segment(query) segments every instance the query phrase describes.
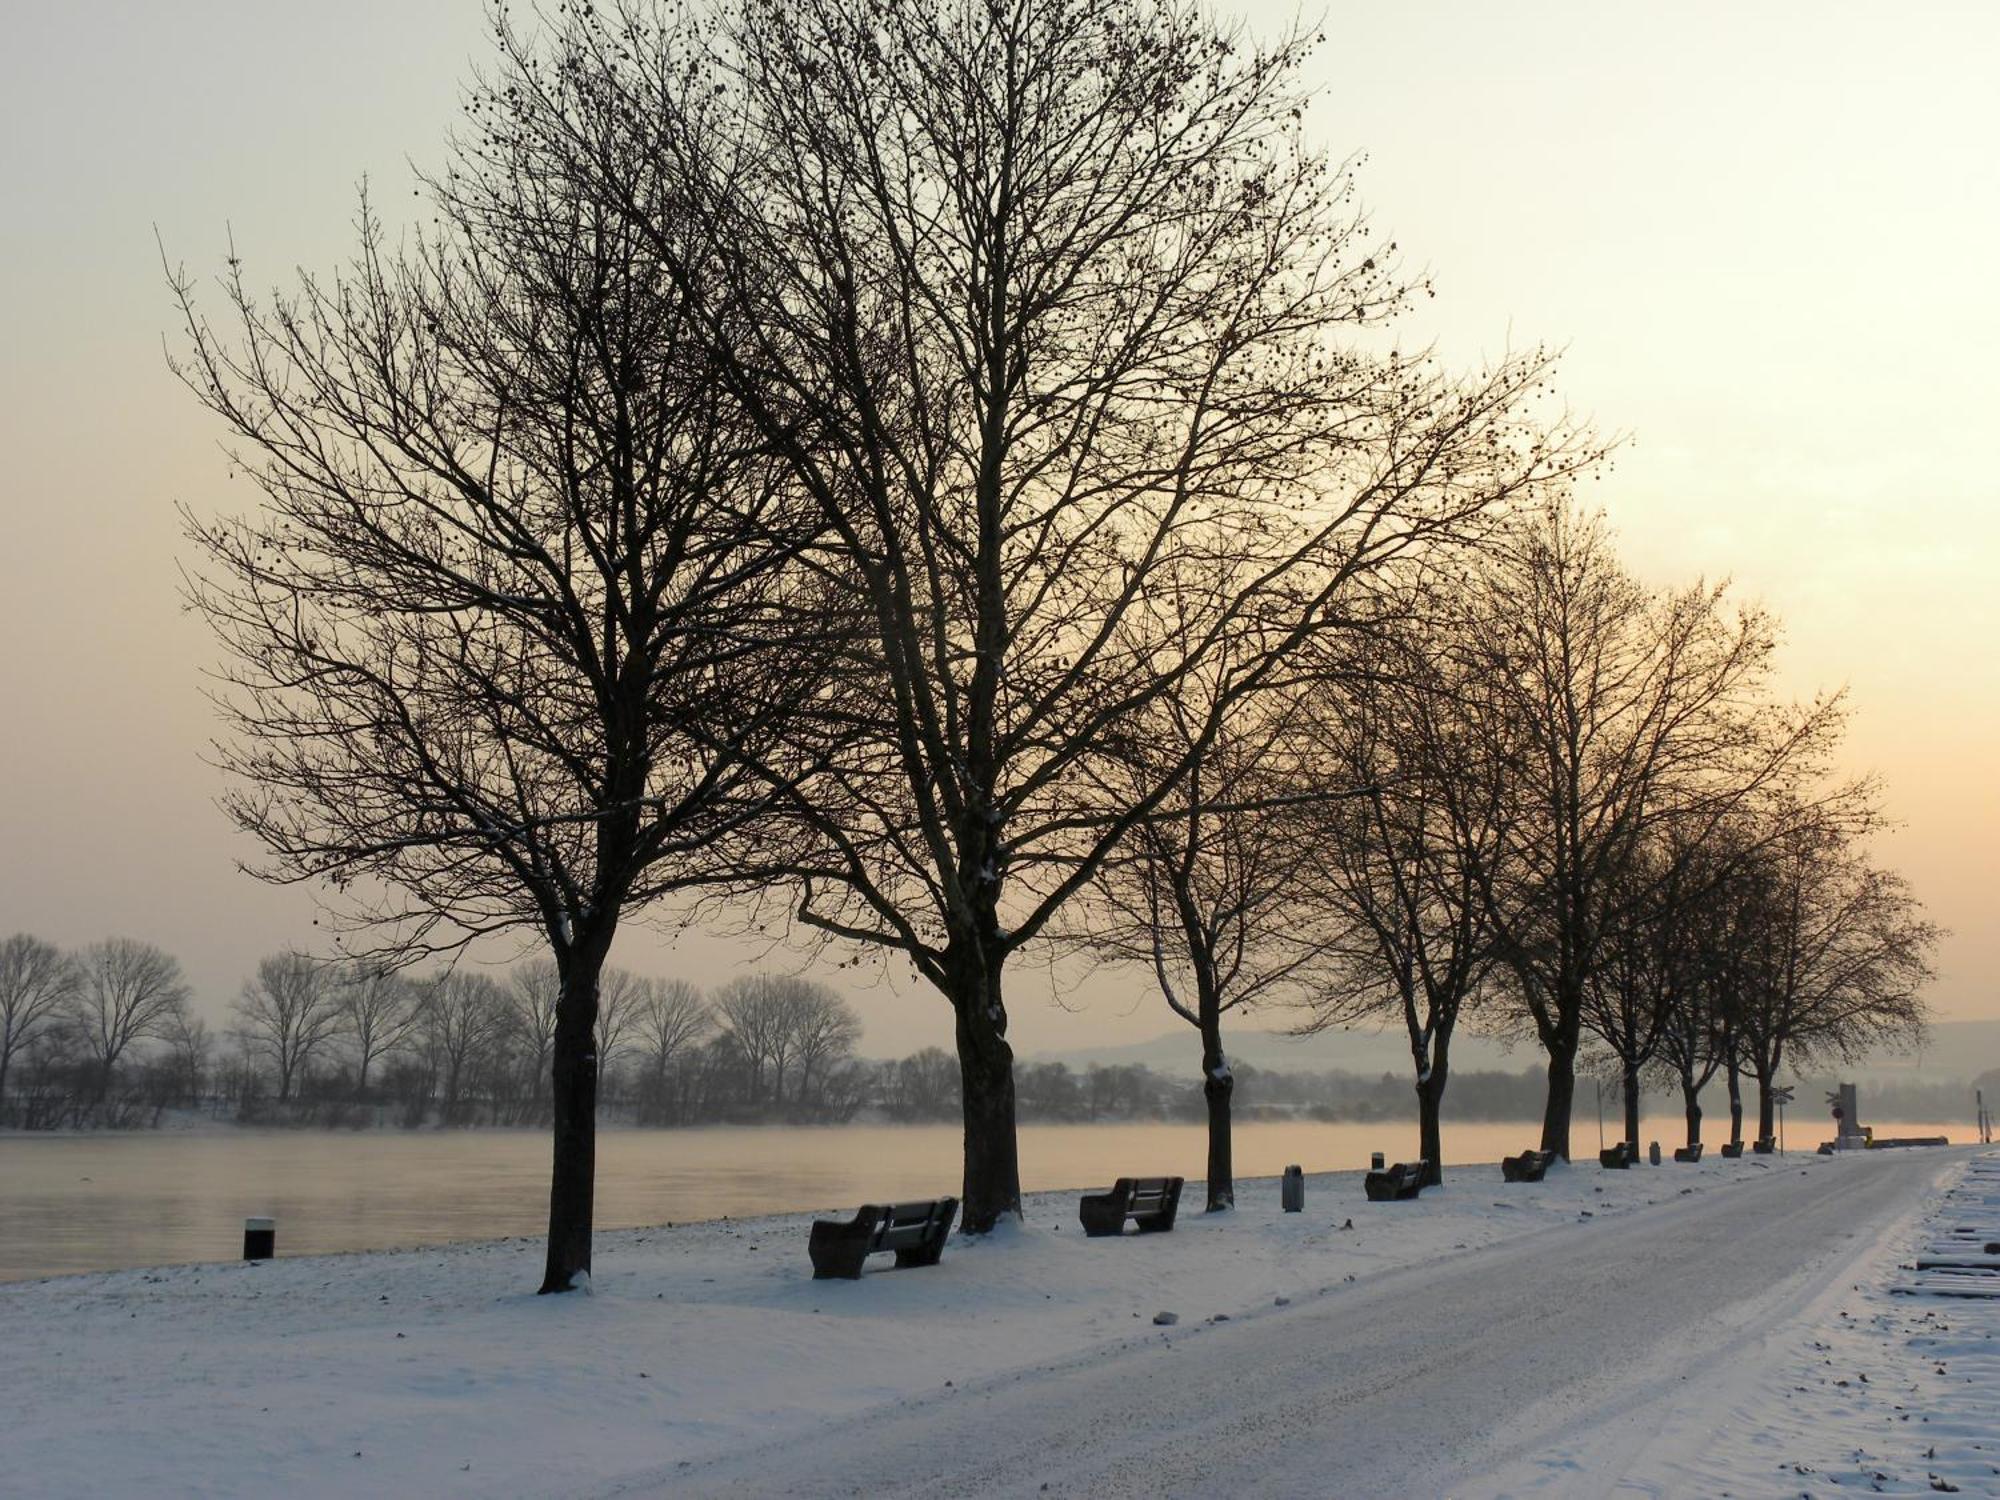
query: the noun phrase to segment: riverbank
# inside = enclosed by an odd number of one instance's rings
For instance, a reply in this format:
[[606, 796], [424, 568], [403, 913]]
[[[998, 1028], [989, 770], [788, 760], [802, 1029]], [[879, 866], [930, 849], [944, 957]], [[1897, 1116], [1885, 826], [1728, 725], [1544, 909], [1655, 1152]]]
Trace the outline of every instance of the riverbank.
[[[236, 1253], [245, 1216], [276, 1216], [281, 1250], [289, 1254], [385, 1249], [539, 1233], [546, 1222], [550, 1146], [546, 1132], [527, 1128], [344, 1133], [230, 1128], [217, 1132], [0, 1137], [0, 1282], [55, 1274], [229, 1258]], [[598, 1138], [596, 1222], [609, 1228], [836, 1209], [869, 1199], [934, 1197], [955, 1192], [962, 1175], [963, 1136], [955, 1124], [815, 1127], [703, 1127], [680, 1130], [605, 1129]], [[1206, 1131], [1193, 1123], [1023, 1124], [1018, 1136], [1024, 1188], [1035, 1191], [1081, 1188], [1139, 1170], [1199, 1177], [1206, 1166]], [[1386, 1123], [1242, 1122], [1234, 1132], [1236, 1165], [1244, 1177], [1273, 1176], [1294, 1162], [1313, 1172], [1362, 1167], [1376, 1150], [1395, 1160], [1417, 1154], [1415, 1122]], [[1537, 1122], [1448, 1123], [1444, 1138], [1447, 1164], [1489, 1164], [1536, 1141]], [[1644, 1120], [1641, 1139], [1678, 1140], [1678, 1117]], [[1579, 1156], [1595, 1152], [1597, 1132], [1586, 1124], [1574, 1136]], [[1809, 1150], [1819, 1137], [1795, 1128], [1794, 1149]], [[1893, 1133], [1927, 1133], [1922, 1125], [1897, 1126]]]
[[[1163, 1340], [1177, 1345], [1221, 1320], [1283, 1318], [1400, 1270], [1540, 1234], [1587, 1235], [1607, 1220], [1777, 1180], [1838, 1175], [1849, 1162], [1796, 1157], [1616, 1171], [1558, 1168], [1544, 1185], [1503, 1185], [1493, 1167], [1459, 1167], [1415, 1204], [1366, 1204], [1358, 1172], [1309, 1177], [1304, 1214], [1280, 1214], [1274, 1180], [1245, 1180], [1236, 1214], [1202, 1216], [1198, 1183], [1173, 1234], [1091, 1242], [1078, 1231], [1074, 1192], [1031, 1194], [1023, 1225], [974, 1243], [955, 1239], [937, 1268], [872, 1271], [858, 1283], [812, 1281], [805, 1251], [809, 1214], [602, 1233], [592, 1296], [535, 1298], [541, 1246], [525, 1238], [423, 1250], [170, 1267], [0, 1286], [0, 1407], [10, 1414], [0, 1491], [21, 1497], [95, 1494], [531, 1496], [603, 1492], [636, 1473], [655, 1475], [895, 1403]], [[1932, 1173], [1942, 1160], [1909, 1152], [1912, 1172]]]

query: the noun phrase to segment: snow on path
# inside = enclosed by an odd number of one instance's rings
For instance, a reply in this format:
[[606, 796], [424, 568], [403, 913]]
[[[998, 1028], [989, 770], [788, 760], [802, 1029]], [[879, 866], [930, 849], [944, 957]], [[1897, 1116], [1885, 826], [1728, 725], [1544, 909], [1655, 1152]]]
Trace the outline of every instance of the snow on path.
[[[1279, 1214], [1275, 1180], [1243, 1182], [1236, 1214], [1204, 1217], [1195, 1183], [1173, 1234], [1087, 1242], [1077, 1230], [1075, 1192], [1030, 1195], [1025, 1226], [978, 1243], [955, 1239], [937, 1268], [871, 1271], [860, 1283], [811, 1281], [804, 1248], [810, 1214], [600, 1234], [593, 1296], [536, 1299], [540, 1244], [513, 1240], [397, 1252], [159, 1268], [0, 1285], [0, 1495], [23, 1500], [76, 1496], [567, 1496], [619, 1489], [628, 1475], [675, 1494], [682, 1467], [786, 1441], [749, 1493], [822, 1484], [840, 1452], [878, 1488], [874, 1422], [944, 1422], [973, 1402], [1016, 1401], [1057, 1433], [1076, 1377], [1093, 1369], [1140, 1370], [1240, 1346], [1226, 1392], [1257, 1422], [1261, 1371], [1311, 1346], [1377, 1383], [1388, 1411], [1423, 1393], [1399, 1350], [1438, 1377], [1502, 1393], [1485, 1407], [1499, 1428], [1529, 1392], [1601, 1363], [1584, 1332], [1619, 1311], [1609, 1272], [1683, 1221], [1744, 1286], [1728, 1241], [1746, 1221], [1852, 1211], [1871, 1193], [1888, 1203], [1916, 1165], [1792, 1158], [1613, 1171], [1557, 1169], [1544, 1185], [1502, 1185], [1491, 1165], [1448, 1170], [1446, 1187], [1409, 1204], [1367, 1205], [1356, 1172], [1308, 1177], [1306, 1214]], [[1208, 1390], [1181, 1383], [1160, 1417], [1136, 1412], [1146, 1462], [1179, 1460]], [[1345, 1415], [1358, 1393], [1336, 1380], [1258, 1443], [1238, 1437], [1246, 1460]], [[1479, 1283], [1513, 1285], [1513, 1300], [1480, 1304]], [[1032, 1424], [1003, 1451], [1040, 1457]], [[917, 1466], [957, 1472], [951, 1449], [934, 1449]], [[1178, 1312], [1177, 1328], [1153, 1327], [1157, 1310]], [[1456, 1302], [1436, 1303], [1433, 1289], [1456, 1284]], [[1132, 1385], [1120, 1374], [1093, 1401]], [[1146, 1493], [1173, 1493], [1155, 1472]], [[1043, 1475], [1070, 1488], [1059, 1462]]]
[[1991, 1278], [1981, 1299], [1898, 1293], [1927, 1279], [1909, 1270], [1926, 1248], [1962, 1225], [1979, 1225], [1978, 1245], [2000, 1238], [2000, 1152], [1927, 1174], [1940, 1185], [1926, 1193], [1922, 1211], [1893, 1224], [1799, 1316], [1770, 1331], [1757, 1358], [1740, 1362], [1729, 1378], [1682, 1394], [1654, 1422], [1657, 1434], [1627, 1468], [1617, 1495], [1829, 1498], [1855, 1494], [2000, 1496], [2000, 1283]]
[[[1201, 1328], [1163, 1330], [1139, 1347], [951, 1390], [800, 1440], [665, 1474], [617, 1492], [676, 1496], [995, 1495], [1143, 1496], [1250, 1493], [1266, 1496], [1602, 1495], [1615, 1488], [1621, 1446], [1636, 1450], [1652, 1430], [1650, 1410], [1677, 1383], [1726, 1364], [1799, 1309], [1918, 1200], [1936, 1168], [1911, 1157], [1873, 1156], [1776, 1164], [1756, 1190], [1700, 1197], [1383, 1275], [1295, 1307]], [[1577, 1436], [1616, 1423], [1618, 1443], [1579, 1460]], [[1494, 1472], [1529, 1459], [1524, 1484], [1495, 1487]]]

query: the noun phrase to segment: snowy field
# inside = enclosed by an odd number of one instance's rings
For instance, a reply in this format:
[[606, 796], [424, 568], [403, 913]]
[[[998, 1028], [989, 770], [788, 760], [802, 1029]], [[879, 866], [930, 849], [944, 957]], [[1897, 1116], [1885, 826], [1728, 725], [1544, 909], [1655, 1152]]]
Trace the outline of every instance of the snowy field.
[[[859, 1284], [811, 1280], [804, 1215], [603, 1234], [591, 1297], [535, 1298], [540, 1246], [515, 1240], [416, 1251], [114, 1272], [0, 1286], [1, 1400], [0, 1494], [253, 1496], [852, 1493], [840, 1462], [894, 1446], [883, 1420], [902, 1420], [914, 1452], [988, 1402], [1042, 1402], [1064, 1416], [1064, 1381], [1093, 1379], [1147, 1402], [1149, 1364], [1181, 1359], [1201, 1398], [1228, 1414], [1233, 1386], [1196, 1379], [1209, 1359], [1235, 1360], [1245, 1376], [1358, 1331], [1339, 1368], [1376, 1391], [1369, 1369], [1433, 1369], [1365, 1333], [1384, 1318], [1433, 1349], [1436, 1381], [1472, 1380], [1471, 1365], [1420, 1319], [1451, 1329], [1491, 1368], [1478, 1378], [1512, 1409], [1570, 1377], [1599, 1317], [1622, 1350], [1644, 1310], [1627, 1292], [1592, 1294], [1588, 1268], [1656, 1256], [1642, 1283], [1673, 1299], [1675, 1264], [1725, 1265], [1749, 1225], [1768, 1238], [1769, 1288], [1746, 1259], [1743, 1327], [1758, 1330], [1705, 1379], [1644, 1418], [1652, 1445], [1599, 1455], [1575, 1406], [1521, 1420], [1482, 1483], [1462, 1492], [1608, 1494], [1613, 1472], [1635, 1477], [1630, 1493], [1763, 1495], [1848, 1492], [1865, 1449], [1895, 1486], [1933, 1472], [1970, 1494], [1997, 1492], [1974, 1471], [1996, 1444], [1996, 1304], [1896, 1298], [1882, 1290], [1967, 1151], [1605, 1170], [1581, 1165], [1539, 1185], [1503, 1185], [1492, 1166], [1460, 1169], [1415, 1204], [1368, 1205], [1356, 1173], [1308, 1178], [1305, 1214], [1279, 1214], [1275, 1181], [1245, 1182], [1236, 1215], [1203, 1217], [1196, 1183], [1172, 1235], [1089, 1241], [1078, 1230], [1074, 1193], [1033, 1195], [1024, 1226], [973, 1245], [954, 1240], [938, 1268], [872, 1270]], [[1037, 1465], [1035, 1430], [1003, 1425], [1019, 1473], [911, 1486], [916, 1493], [1112, 1493], [1116, 1483], [1082, 1483], [1078, 1454]], [[1449, 1301], [1539, 1270], [1549, 1289], [1486, 1328]], [[1335, 1425], [1348, 1407], [1319, 1374], [1290, 1397]], [[1626, 1364], [1656, 1375], [1702, 1353], [1668, 1342], [1655, 1359], [1642, 1341]], [[1631, 1424], [1633, 1383], [1606, 1354], [1602, 1387]], [[1127, 1419], [1171, 1455], [1183, 1445], [1178, 1418]], [[1360, 1494], [1322, 1466], [1315, 1480], [1265, 1493]], [[1781, 1239], [1792, 1224], [1820, 1250], [1804, 1270]], [[1134, 1493], [1184, 1493], [1155, 1466]], [[1276, 1450], [1281, 1434], [1241, 1432], [1231, 1440]], [[1118, 1433], [1079, 1407], [1078, 1431]], [[1692, 1238], [1684, 1256], [1669, 1245], [1684, 1222]], [[1940, 1457], [1919, 1463], [1916, 1429]], [[1811, 1212], [1856, 1228], [1831, 1235]], [[1717, 1405], [1741, 1419], [1716, 1433]]]

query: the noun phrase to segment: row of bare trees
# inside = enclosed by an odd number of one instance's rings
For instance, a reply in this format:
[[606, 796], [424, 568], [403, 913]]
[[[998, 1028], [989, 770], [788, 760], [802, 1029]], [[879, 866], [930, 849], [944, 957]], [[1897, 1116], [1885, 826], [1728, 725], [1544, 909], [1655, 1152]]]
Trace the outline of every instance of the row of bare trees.
[[[358, 251], [344, 272], [260, 296], [231, 254], [218, 330], [178, 271], [185, 383], [225, 428], [262, 501], [235, 518], [188, 510], [189, 594], [222, 642], [230, 813], [266, 849], [265, 876], [330, 886], [349, 920], [348, 952], [446, 950], [507, 929], [534, 933], [553, 968], [547, 1051], [554, 1148], [544, 1292], [587, 1280], [607, 963], [619, 925], [675, 896], [914, 976], [951, 1008], [965, 1142], [962, 1224], [976, 1234], [1020, 1209], [1015, 1082], [1004, 977], [1015, 957], [1087, 936], [1151, 955], [1176, 1008], [1202, 1028], [1210, 1102], [1226, 1114], [1229, 1078], [1217, 1017], [1374, 933], [1391, 960], [1421, 930], [1426, 953], [1397, 991], [1409, 1013], [1484, 989], [1497, 954], [1551, 1059], [1548, 1140], [1565, 1145], [1574, 1056], [1610, 932], [1605, 893], [1662, 825], [1631, 785], [1699, 781], [1681, 722], [1761, 668], [1754, 621], [1736, 646], [1707, 594], [1664, 600], [1521, 553], [1570, 542], [1508, 527], [1595, 465], [1602, 447], [1549, 407], [1550, 358], [1538, 350], [1457, 375], [1395, 336], [1402, 310], [1429, 291], [1356, 206], [1354, 171], [1307, 138], [1306, 32], [1259, 42], [1180, 0], [614, 0], [516, 22], [494, 7], [492, 71], [473, 82], [423, 229], [402, 235], [362, 205]], [[1546, 770], [1556, 801], [1516, 798], [1498, 858], [1458, 900], [1484, 913], [1459, 962], [1432, 944], [1441, 909], [1235, 932], [1240, 912], [1269, 902], [1288, 832], [1258, 817], [1407, 819], [1412, 778], [1370, 769], [1411, 681], [1399, 661], [1482, 685], [1435, 729], [1490, 764]], [[1622, 773], [1561, 695], [1591, 671], [1640, 733]], [[825, 1074], [811, 1045], [756, 1043], [755, 1078], [778, 1097]], [[1563, 631], [1638, 609], [1654, 634], [1607, 628], [1601, 664], [1564, 657]], [[1765, 726], [1727, 720], [1732, 776], [1784, 758]], [[1553, 592], [1513, 612], [1476, 607], [1512, 566]], [[1441, 1016], [1411, 1024], [1420, 1074], [1442, 1091]], [[1683, 821], [1720, 820], [1748, 794], [1716, 791]], [[1187, 872], [1232, 839], [1219, 886]]]
[[[1075, 940], [1117, 960], [1150, 956], [1167, 1006], [1199, 1029], [1210, 1112], [1209, 1207], [1229, 1206], [1229, 1072], [1220, 1032], [1225, 1012], [1262, 1001], [1304, 1007], [1309, 1028], [1383, 1021], [1407, 1031], [1424, 1158], [1437, 1174], [1452, 1041], [1462, 1023], [1539, 1042], [1548, 1062], [1541, 1148], [1568, 1156], [1578, 1054], [1592, 1045], [1613, 1061], [1623, 1085], [1626, 1139], [1636, 1142], [1642, 1081], [1650, 1072], [1682, 1088], [1691, 1145], [1700, 1137], [1699, 1090], [1721, 1069], [1729, 1078], [1733, 1139], [1740, 1137], [1739, 1075], [1760, 1082], [1760, 1139], [1771, 1135], [1771, 1091], [1778, 1068], [1917, 1040], [1936, 934], [1899, 878], [1871, 863], [1869, 841], [1881, 825], [1876, 787], [1831, 775], [1844, 715], [1839, 698], [1786, 706], [1770, 696], [1776, 629], [1768, 614], [1706, 584], [1665, 590], [1642, 585], [1617, 559], [1602, 521], [1557, 500], [1496, 533], [1460, 573], [1381, 617], [1357, 650], [1342, 642], [1198, 752], [1183, 794], [1097, 876], [1104, 899], [1078, 907]], [[1154, 754], [1193, 746], [1178, 704], [1161, 717]]]

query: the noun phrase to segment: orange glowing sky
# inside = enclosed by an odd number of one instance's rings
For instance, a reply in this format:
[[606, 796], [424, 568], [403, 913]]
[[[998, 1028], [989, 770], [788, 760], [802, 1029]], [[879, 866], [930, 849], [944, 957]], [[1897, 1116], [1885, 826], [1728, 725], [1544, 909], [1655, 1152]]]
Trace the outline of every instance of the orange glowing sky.
[[[2000, 92], [2000, 7], [1965, 5], [1454, 3], [1329, 7], [1313, 127], [1332, 151], [1366, 150], [1362, 189], [1376, 221], [1438, 284], [1417, 328], [1457, 364], [1538, 340], [1568, 346], [1562, 385], [1573, 408], [1632, 440], [1594, 494], [1614, 516], [1629, 561], [1656, 582], [1727, 573], [1786, 619], [1785, 687], [1798, 694], [1847, 683], [1855, 710], [1849, 764], [1882, 772], [1899, 829], [1881, 845], [1949, 929], [1933, 1001], [1947, 1018], [2000, 1018], [1992, 899], [2000, 874], [2000, 805], [1991, 770], [2000, 738], [2000, 483], [1990, 452], [2000, 425]], [[171, 315], [153, 234], [197, 270], [218, 266], [230, 228], [256, 282], [335, 264], [349, 245], [355, 183], [369, 176], [384, 206], [409, 205], [410, 161], [433, 162], [483, 35], [478, 0], [308, 6], [279, 0], [33, 7], [12, 18], [0, 73], [0, 266], [7, 287], [0, 400], [5, 525], [0, 574], [0, 932], [27, 929], [68, 945], [123, 931], [177, 952], [216, 1016], [260, 952], [311, 939], [309, 899], [257, 886], [231, 869], [243, 849], [210, 803], [218, 782], [199, 757], [210, 725], [198, 675], [209, 644], [176, 602], [174, 501], [241, 506], [209, 427], [166, 373], [160, 341]], [[1149, 1035], [1169, 1023], [1134, 987], [1100, 986], [1080, 1012], [1059, 1010], [1025, 967], [1014, 999], [1016, 1041], [1027, 1051]], [[949, 1040], [948, 1013], [928, 993], [857, 991], [874, 1052]], [[742, 957], [720, 944], [636, 935], [614, 960], [715, 981]], [[1250, 16], [1262, 28], [1293, 13], [1273, 3]]]

